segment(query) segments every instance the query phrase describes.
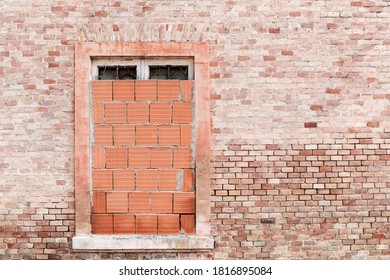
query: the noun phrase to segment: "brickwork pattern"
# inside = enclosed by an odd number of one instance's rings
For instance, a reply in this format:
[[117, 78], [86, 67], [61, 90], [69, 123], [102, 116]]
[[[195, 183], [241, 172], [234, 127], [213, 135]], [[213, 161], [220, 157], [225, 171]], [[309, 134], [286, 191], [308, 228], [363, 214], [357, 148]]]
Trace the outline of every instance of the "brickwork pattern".
[[[386, 0], [368, 1], [287, 1], [282, 5], [276, 0], [208, 1], [180, 1], [180, 5], [164, 1], [90, 1], [7, 1], [0, 1], [0, 96], [0, 259], [222, 259], [226, 258], [303, 259], [390, 259], [389, 183], [390, 107], [389, 35], [390, 2]], [[74, 231], [74, 41], [101, 42], [207, 42], [210, 47], [210, 68], [212, 99], [213, 182], [212, 187], [212, 233], [216, 242], [214, 251], [198, 253], [179, 253], [73, 252], [71, 241]], [[146, 105], [130, 110], [131, 101], [121, 110], [127, 112], [127, 128], [112, 130], [113, 139], [103, 137], [98, 141], [114, 141], [113, 145], [133, 145], [133, 126], [147, 117]], [[123, 181], [121, 172], [112, 174], [113, 179], [105, 181], [105, 174], [96, 174], [102, 194], [94, 197], [95, 208], [107, 209], [105, 189], [137, 188]], [[133, 224], [133, 216], [121, 213], [115, 216], [100, 216], [100, 223]], [[104, 169], [105, 149], [100, 146], [93, 151], [95, 169]], [[160, 142], [177, 140], [178, 131], [160, 130]], [[94, 121], [103, 125], [105, 107], [100, 103], [95, 106]], [[150, 164], [142, 158], [148, 148], [136, 146], [132, 153], [138, 153], [137, 166]], [[192, 216], [182, 215], [181, 225], [193, 224]], [[160, 188], [169, 191], [173, 182], [165, 179]], [[136, 230], [117, 226], [115, 233]], [[113, 103], [123, 101], [120, 89]], [[152, 217], [147, 217], [154, 224], [160, 222]], [[119, 116], [113, 114], [108, 118], [113, 121]], [[129, 170], [136, 167], [127, 162]], [[136, 209], [142, 205], [128, 204]], [[160, 172], [159, 176], [172, 177]], [[178, 221], [167, 217], [174, 224]], [[171, 229], [162, 227], [161, 232]]]
[[[173, 81], [157, 80], [138, 81], [92, 81], [93, 114], [101, 116], [93, 127], [93, 149], [100, 151], [101, 155], [93, 157], [92, 182], [93, 211], [92, 218], [92, 233], [97, 234], [180, 234], [194, 234], [195, 211], [194, 178], [193, 160], [191, 143], [192, 135], [192, 81]], [[182, 227], [179, 222], [184, 219]], [[191, 225], [188, 220], [194, 221]]]
[[217, 245], [221, 250], [218, 254], [220, 258], [266, 258], [277, 259], [289, 256], [301, 259], [323, 259], [334, 258], [339, 259], [366, 258], [369, 251], [373, 258], [386, 258], [390, 253], [389, 246], [390, 214], [388, 206], [389, 184], [388, 174], [390, 170], [388, 150], [390, 146], [388, 138], [376, 141], [363, 135], [352, 134], [350, 138], [341, 138], [314, 144], [278, 144], [263, 145], [246, 143], [229, 145], [227, 150], [220, 151], [214, 162], [215, 173], [214, 196], [215, 200], [213, 210], [216, 234], [224, 230], [227, 235], [218, 237]]

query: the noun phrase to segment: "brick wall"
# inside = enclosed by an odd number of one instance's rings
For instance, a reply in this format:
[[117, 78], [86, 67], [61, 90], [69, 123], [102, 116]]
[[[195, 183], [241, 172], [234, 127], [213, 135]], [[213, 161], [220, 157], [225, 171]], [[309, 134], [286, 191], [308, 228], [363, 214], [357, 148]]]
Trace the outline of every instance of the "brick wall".
[[[275, 0], [257, 1], [184, 1], [179, 5], [158, 1], [68, 1], [1, 1], [0, 6], [0, 20], [3, 27], [0, 31], [1, 128], [0, 149], [0, 259], [62, 259], [217, 258], [266, 258], [322, 259], [357, 258], [388, 259], [390, 254], [390, 198], [389, 105], [390, 73], [389, 69], [390, 43], [388, 36], [390, 9], [389, 1], [291, 1], [282, 6]], [[71, 239], [74, 233], [74, 46], [75, 41], [180, 42], [207, 42], [210, 47], [210, 57], [212, 104], [212, 234], [215, 240], [215, 250], [204, 253], [108, 253], [100, 252], [80, 253], [71, 251]]]

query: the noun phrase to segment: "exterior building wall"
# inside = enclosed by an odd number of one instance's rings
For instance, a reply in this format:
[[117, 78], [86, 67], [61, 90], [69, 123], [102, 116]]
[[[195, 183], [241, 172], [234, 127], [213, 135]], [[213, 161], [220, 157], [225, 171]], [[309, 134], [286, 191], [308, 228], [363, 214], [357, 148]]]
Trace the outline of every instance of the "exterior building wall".
[[[273, 0], [211, 1], [15, 1], [0, 1], [0, 97], [0, 259], [173, 259], [389, 259], [390, 253], [390, 72], [390, 41], [388, 36], [390, 24], [390, 2], [385, 0], [371, 1], [279, 1]], [[74, 49], [77, 41], [86, 42], [201, 42], [209, 44], [210, 54], [212, 145], [211, 196], [211, 232], [216, 248], [206, 252], [146, 252], [73, 252], [71, 242], [75, 232], [74, 109]]]

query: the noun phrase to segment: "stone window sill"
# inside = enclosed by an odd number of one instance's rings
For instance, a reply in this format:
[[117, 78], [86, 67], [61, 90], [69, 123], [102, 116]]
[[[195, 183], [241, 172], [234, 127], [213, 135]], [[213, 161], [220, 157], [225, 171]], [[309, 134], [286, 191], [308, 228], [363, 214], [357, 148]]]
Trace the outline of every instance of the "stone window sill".
[[212, 250], [214, 247], [214, 242], [211, 237], [203, 236], [175, 236], [169, 235], [165, 236], [149, 235], [90, 235], [88, 236], [79, 236], [73, 237], [73, 249], [76, 250], [97, 251], [101, 250], [110, 251], [119, 251], [117, 250], [126, 251], [199, 251]]

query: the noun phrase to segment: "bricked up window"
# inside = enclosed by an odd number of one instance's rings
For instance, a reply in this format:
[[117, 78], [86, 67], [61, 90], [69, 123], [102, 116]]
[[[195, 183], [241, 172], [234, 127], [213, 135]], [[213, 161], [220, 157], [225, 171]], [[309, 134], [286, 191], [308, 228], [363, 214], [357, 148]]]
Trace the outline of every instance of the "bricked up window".
[[210, 250], [214, 245], [210, 232], [211, 199], [210, 194], [210, 100], [209, 51], [206, 43], [136, 43], [116, 42], [95, 43], [77, 42], [76, 46], [75, 63], [75, 200], [76, 205], [75, 226], [76, 231], [72, 241], [72, 250], [157, 250]]
[[[92, 82], [93, 114], [93, 137], [91, 143], [93, 150], [92, 183], [92, 234], [195, 234], [195, 203], [194, 176], [192, 110], [193, 103], [192, 85], [193, 81], [189, 79], [189, 59], [185, 60], [186, 65], [179, 65], [183, 60], [172, 61], [177, 65], [162, 60], [131, 59], [132, 65], [112, 65], [116, 62], [127, 62], [113, 60], [109, 65], [100, 65], [105, 62], [97, 61], [98, 80]], [[149, 78], [149, 80], [137, 80], [137, 78]]]

